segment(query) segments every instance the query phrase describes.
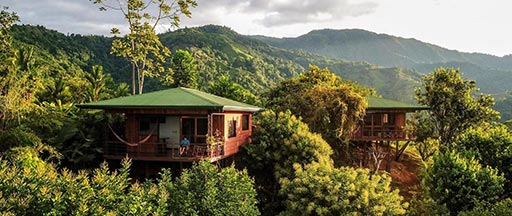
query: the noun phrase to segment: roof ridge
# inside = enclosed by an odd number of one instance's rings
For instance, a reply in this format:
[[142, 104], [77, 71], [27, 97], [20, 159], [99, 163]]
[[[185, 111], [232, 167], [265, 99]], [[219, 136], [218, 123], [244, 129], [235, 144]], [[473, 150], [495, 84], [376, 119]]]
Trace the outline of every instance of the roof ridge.
[[191, 93], [192, 92], [196, 92], [200, 94], [198, 94], [193, 94], [195, 95], [220, 106], [227, 107], [229, 107], [229, 105], [225, 106], [227, 105], [220, 104], [216, 102], [211, 100], [212, 99], [207, 98], [202, 95], [201, 94], [204, 94], [215, 97], [216, 98], [222, 100], [226, 100], [230, 101], [239, 105], [243, 105], [257, 107], [257, 106], [234, 100], [229, 98], [223, 97], [196, 89], [194, 89], [183, 87], [179, 87]]
[[[224, 107], [223, 105], [209, 99], [202, 96], [198, 94], [195, 93], [199, 92], [208, 94], [210, 93], [202, 92], [198, 90], [184, 87], [178, 87], [196, 96], [208, 101], [213, 104]], [[220, 97], [212, 94], [211, 94], [209, 95], [212, 95], [218, 97]]]

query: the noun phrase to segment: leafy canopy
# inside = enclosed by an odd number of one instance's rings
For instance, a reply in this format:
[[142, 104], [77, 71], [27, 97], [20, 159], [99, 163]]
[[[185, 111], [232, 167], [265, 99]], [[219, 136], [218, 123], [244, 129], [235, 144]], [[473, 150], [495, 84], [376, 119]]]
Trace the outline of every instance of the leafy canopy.
[[218, 78], [218, 80], [209, 83], [209, 85], [206, 91], [212, 94], [223, 97], [253, 105], [259, 105], [259, 98], [242, 86], [232, 81], [228, 75], [223, 75]]
[[179, 49], [172, 57], [171, 61], [172, 63], [171, 67], [174, 72], [173, 77], [174, 83], [170, 86], [175, 87], [184, 87], [196, 89], [198, 88], [199, 71], [197, 70], [197, 66], [194, 58], [188, 51]]
[[251, 175], [255, 176], [256, 184], [259, 185], [258, 192], [261, 207], [262, 211], [270, 215], [274, 215], [280, 212], [284, 207], [282, 202], [284, 197], [279, 195], [279, 179], [284, 178], [291, 178], [294, 174], [293, 164], [299, 164], [304, 165], [314, 162], [327, 166], [333, 166], [330, 157], [332, 150], [328, 144], [324, 141], [320, 135], [310, 132], [309, 127], [298, 118], [292, 115], [290, 111], [276, 113], [270, 110], [258, 114], [260, 115], [254, 121], [255, 128], [252, 135], [253, 139], [252, 144], [243, 146], [245, 154], [244, 161]]
[[[129, 32], [122, 38], [113, 40], [112, 45], [111, 53], [126, 59], [130, 62], [132, 69], [132, 94], [136, 94], [136, 89], [138, 89], [138, 94], [142, 94], [145, 80], [145, 76], [154, 77], [159, 77], [165, 70], [163, 65], [166, 61], [166, 58], [170, 56], [170, 50], [161, 43], [156, 33], [155, 29], [162, 20], [169, 20], [172, 27], [178, 27], [180, 22], [180, 13], [190, 18], [191, 14], [190, 8], [198, 6], [195, 0], [158, 0], [154, 1], [132, 0], [119, 1], [99, 0], [89, 0], [96, 4], [100, 4], [100, 10], [112, 9], [121, 11], [129, 25]], [[113, 28], [111, 33], [116, 34], [120, 33], [119, 29]], [[152, 10], [156, 10], [156, 14], [151, 14]], [[170, 81], [170, 77], [165, 78]]]
[[270, 89], [266, 96], [267, 101], [266, 106], [278, 112], [289, 110], [295, 115], [300, 116], [304, 122], [308, 124], [312, 131], [322, 134], [323, 138], [336, 150], [340, 147], [338, 144], [347, 140], [351, 131], [356, 124], [364, 115], [367, 104], [365, 97], [373, 91], [346, 80], [344, 80], [332, 73], [326, 68], [322, 69], [311, 64], [309, 70], [294, 78], [283, 81], [275, 87]]
[[195, 165], [189, 170], [185, 170], [180, 177], [173, 181], [169, 170], [164, 170], [156, 181], [149, 180], [142, 183], [131, 183], [129, 176], [130, 160], [124, 160], [122, 168], [117, 171], [109, 171], [107, 164], [103, 163], [101, 167], [90, 171], [81, 171], [74, 173], [66, 169], [59, 170], [52, 164], [39, 158], [39, 151], [26, 147], [16, 149], [15, 153], [10, 160], [2, 159], [0, 163], [0, 214], [5, 215], [234, 215], [258, 215], [256, 195], [252, 180], [245, 171], [238, 171], [232, 167], [226, 168], [219, 171], [215, 166], [205, 161]]
[[434, 155], [433, 164], [428, 167], [423, 175], [423, 179], [424, 183], [423, 187], [436, 202], [441, 205], [445, 205], [451, 212], [455, 214], [461, 211], [465, 211], [470, 210], [480, 202], [495, 203], [503, 195], [505, 178], [499, 174], [497, 170], [491, 167], [484, 167], [473, 157], [466, 157], [454, 151], [447, 152]]
[[504, 125], [498, 124], [487, 124], [476, 128], [472, 128], [463, 133], [455, 139], [454, 144], [455, 142], [457, 148], [461, 151], [470, 151], [482, 165], [492, 167], [498, 170], [504, 175], [507, 180], [507, 187], [505, 187], [506, 191], [509, 195], [512, 195], [512, 131]]
[[337, 168], [321, 165], [317, 163], [313, 163], [304, 167], [294, 163], [295, 177], [290, 179], [282, 178], [280, 182], [282, 187], [280, 193], [287, 198], [285, 202], [287, 208], [281, 215], [400, 215], [405, 214], [405, 210], [408, 205], [407, 203], [402, 203], [402, 197], [398, 194], [400, 191], [391, 189], [391, 178], [385, 174], [370, 176], [370, 169], [356, 169], [348, 167]]
[[463, 79], [458, 69], [448, 68], [439, 68], [424, 76], [423, 77], [423, 88], [414, 89], [419, 103], [430, 107], [431, 115], [434, 119], [436, 129], [440, 137], [442, 143], [447, 145], [450, 149], [452, 139], [465, 130], [472, 126], [481, 124], [483, 122], [497, 120], [499, 119], [499, 112], [493, 110], [494, 100], [491, 95], [485, 94], [475, 95], [479, 90], [476, 86], [476, 81]]

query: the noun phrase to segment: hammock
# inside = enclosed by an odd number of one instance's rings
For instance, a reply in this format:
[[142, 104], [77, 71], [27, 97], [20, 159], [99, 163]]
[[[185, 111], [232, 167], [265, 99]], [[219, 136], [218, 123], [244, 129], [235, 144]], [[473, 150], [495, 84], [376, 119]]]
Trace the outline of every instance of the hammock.
[[148, 141], [153, 134], [154, 130], [155, 132], [156, 127], [151, 130], [148, 136], [141, 140], [136, 143], [130, 143], [125, 140], [122, 139], [112, 128], [108, 123], [108, 126], [111, 131], [116, 138], [121, 142], [129, 146], [134, 147], [139, 146], [137, 145], [142, 144]]

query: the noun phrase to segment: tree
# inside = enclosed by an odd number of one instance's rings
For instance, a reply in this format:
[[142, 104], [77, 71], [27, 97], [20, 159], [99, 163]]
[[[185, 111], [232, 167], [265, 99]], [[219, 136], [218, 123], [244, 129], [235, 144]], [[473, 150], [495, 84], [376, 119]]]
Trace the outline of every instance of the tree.
[[400, 191], [391, 189], [391, 178], [385, 174], [370, 176], [368, 169], [356, 169], [348, 167], [342, 168], [335, 168], [321, 165], [317, 163], [313, 163], [304, 167], [298, 164], [294, 164], [295, 172], [294, 178], [290, 179], [284, 178], [280, 180], [282, 187], [280, 193], [287, 198], [285, 202], [287, 208], [281, 215], [400, 215], [405, 214], [405, 209], [408, 203], [402, 203], [403, 198], [398, 194]]
[[[323, 137], [331, 146], [335, 150], [336, 158], [341, 158], [342, 153], [348, 154], [350, 152], [346, 149], [350, 132], [352, 132], [357, 123], [364, 115], [367, 104], [365, 97], [373, 92], [373, 91], [346, 80], [344, 80], [332, 73], [326, 68], [322, 69], [311, 64], [309, 70], [294, 78], [283, 81], [266, 93], [267, 107], [281, 113], [289, 109], [295, 115], [300, 116], [313, 132], [320, 133]], [[346, 160], [350, 157], [344, 157]]]
[[94, 102], [100, 100], [101, 93], [103, 93], [103, 91], [106, 87], [106, 80], [110, 78], [110, 76], [103, 73], [103, 67], [99, 65], [93, 65], [91, 73], [86, 74], [85, 78], [87, 79], [89, 86], [87, 90], [87, 95], [89, 103], [90, 102]]
[[[169, 49], [162, 45], [156, 33], [155, 29], [162, 20], [169, 20], [172, 27], [178, 27], [180, 22], [180, 14], [191, 17], [190, 7], [196, 7], [197, 3], [193, 0], [161, 0], [149, 1], [137, 0], [113, 1], [109, 5], [107, 0], [89, 0], [96, 4], [101, 4], [100, 10], [114, 9], [122, 12], [129, 25], [129, 33], [122, 38], [116, 39], [112, 42], [112, 54], [123, 57], [129, 61], [132, 67], [132, 94], [135, 94], [138, 88], [138, 94], [143, 94], [144, 81], [146, 76], [151, 77], [157, 77], [165, 71], [163, 64], [170, 53]], [[120, 33], [119, 29], [113, 28], [111, 33], [116, 34]], [[151, 15], [150, 11], [156, 9], [156, 15]]]
[[470, 211], [462, 212], [461, 212], [460, 216], [483, 216], [481, 215], [490, 216], [495, 216], [512, 215], [512, 199], [508, 198], [504, 200], [503, 200], [492, 205], [489, 205], [481, 204], [476, 207]]
[[193, 57], [188, 51], [180, 49], [176, 51], [172, 58], [172, 63], [171, 67], [173, 70], [174, 75], [173, 76], [174, 83], [170, 86], [175, 87], [184, 87], [197, 89], [198, 87], [199, 72], [197, 70], [197, 66]]
[[506, 126], [499, 124], [492, 124], [490, 125], [483, 125], [479, 127], [470, 129], [458, 136], [455, 140], [456, 147], [461, 151], [471, 151], [483, 166], [490, 166], [502, 172], [507, 180], [507, 187], [505, 187], [506, 191], [509, 195], [512, 195], [512, 131]]
[[278, 214], [283, 208], [282, 203], [283, 197], [278, 195], [279, 187], [279, 179], [284, 178], [291, 178], [294, 174], [293, 164], [306, 165], [313, 162], [316, 162], [325, 166], [333, 166], [330, 156], [332, 153], [330, 146], [322, 139], [320, 135], [310, 132], [308, 126], [289, 112], [284, 112], [276, 113], [270, 110], [262, 113], [254, 122], [255, 128], [253, 132], [253, 144], [244, 146], [245, 157], [244, 161], [251, 175], [255, 176], [256, 183], [260, 186], [258, 191], [260, 203], [265, 214]]
[[438, 137], [437, 132], [435, 129], [435, 124], [434, 119], [425, 111], [420, 112], [412, 114], [410, 119], [407, 120], [407, 126], [415, 138], [414, 145], [415, 149], [417, 150], [421, 157], [422, 161], [428, 161], [439, 149], [439, 143], [440, 141]]
[[445, 205], [453, 214], [457, 214], [458, 212], [470, 210], [480, 202], [494, 203], [498, 201], [503, 194], [505, 178], [501, 175], [499, 175], [496, 169], [489, 167], [484, 167], [473, 157], [466, 158], [454, 151], [447, 152], [434, 155], [433, 164], [428, 167], [423, 175], [423, 187], [436, 202], [441, 205]]
[[0, 12], [0, 58], [5, 58], [5, 55], [9, 53], [10, 51], [12, 41], [12, 37], [10, 33], [10, 30], [11, 26], [19, 20], [19, 16], [14, 12], [10, 12], [8, 11], [9, 7], [2, 7], [2, 9]]
[[190, 169], [184, 171], [178, 179], [172, 184], [168, 184], [169, 198], [169, 213], [172, 215], [260, 215], [257, 206], [256, 191], [253, 186], [254, 182], [248, 175], [246, 171], [238, 171], [233, 167], [224, 168], [219, 171], [218, 168], [207, 161], [201, 161]]
[[149, 180], [142, 183], [136, 182], [132, 184], [129, 175], [130, 161], [126, 159], [122, 161], [122, 168], [111, 172], [105, 162], [99, 168], [89, 171], [83, 170], [75, 173], [65, 169], [57, 169], [55, 165], [46, 160], [40, 159], [41, 149], [25, 147], [12, 149], [10, 154], [0, 160], [0, 214], [5, 215], [234, 215], [258, 215], [256, 195], [252, 180], [245, 171], [237, 171], [232, 167], [219, 170], [213, 165], [205, 161], [193, 166], [191, 170], [185, 170], [180, 177], [173, 181], [170, 170], [164, 170], [156, 181]]
[[257, 105], [259, 101], [258, 97], [253, 94], [246, 89], [242, 86], [236, 83], [231, 81], [229, 76], [225, 75], [220, 77], [217, 81], [211, 82], [206, 90], [209, 93], [219, 96], [246, 103], [248, 104]]
[[431, 115], [434, 119], [435, 125], [440, 137], [441, 143], [448, 146], [448, 150], [451, 149], [451, 142], [453, 138], [465, 130], [472, 126], [481, 124], [482, 122], [491, 121], [499, 119], [499, 112], [493, 110], [494, 100], [490, 95], [486, 94], [475, 95], [479, 90], [476, 86], [476, 81], [463, 79], [458, 69], [448, 68], [439, 68], [428, 74], [423, 77], [423, 89], [419, 88], [415, 89], [416, 97], [419, 103], [430, 107]]

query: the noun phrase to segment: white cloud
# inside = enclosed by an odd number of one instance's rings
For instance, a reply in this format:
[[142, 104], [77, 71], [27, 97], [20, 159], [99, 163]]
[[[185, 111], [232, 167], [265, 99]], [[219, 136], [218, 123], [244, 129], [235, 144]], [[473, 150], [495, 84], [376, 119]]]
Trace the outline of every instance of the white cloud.
[[[200, 7], [192, 9], [192, 19], [182, 18], [182, 27], [198, 26], [208, 24], [214, 24], [227, 26], [242, 34], [256, 34], [280, 37], [298, 36], [315, 29], [332, 28], [330, 29], [358, 28], [405, 37], [412, 37], [449, 48], [463, 51], [491, 53], [501, 55], [512, 53], [512, 32], [508, 26], [508, 21], [512, 19], [512, 15], [509, 11], [512, 6], [512, 1], [494, 0], [483, 1], [477, 0], [467, 0], [463, 2], [456, 0], [304, 0], [197, 0]], [[0, 0], [3, 6], [8, 6], [20, 15], [22, 23], [40, 25], [65, 33], [92, 34], [110, 35], [110, 29], [115, 26], [126, 33], [127, 25], [121, 13], [113, 10], [102, 12], [88, 0]], [[168, 24], [158, 28], [158, 32], [168, 31]]]

